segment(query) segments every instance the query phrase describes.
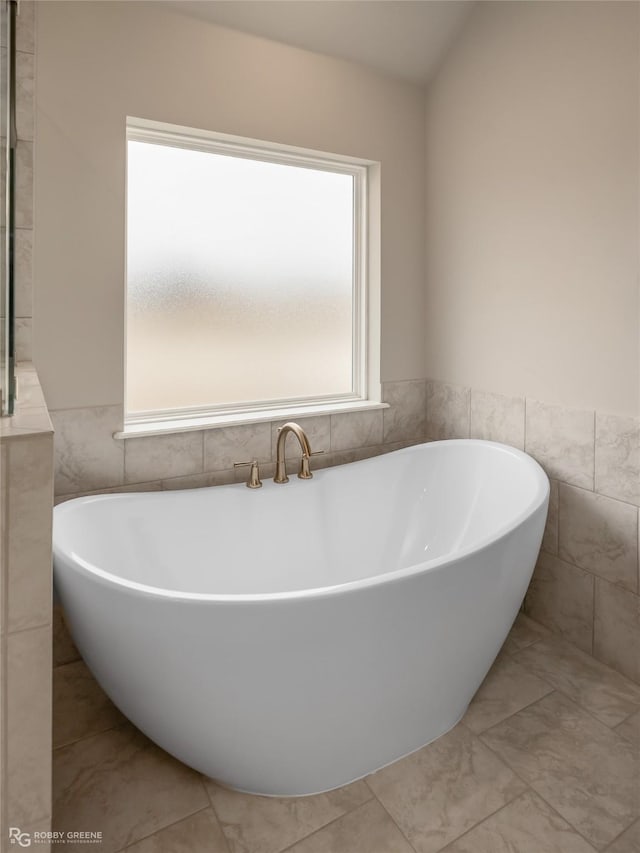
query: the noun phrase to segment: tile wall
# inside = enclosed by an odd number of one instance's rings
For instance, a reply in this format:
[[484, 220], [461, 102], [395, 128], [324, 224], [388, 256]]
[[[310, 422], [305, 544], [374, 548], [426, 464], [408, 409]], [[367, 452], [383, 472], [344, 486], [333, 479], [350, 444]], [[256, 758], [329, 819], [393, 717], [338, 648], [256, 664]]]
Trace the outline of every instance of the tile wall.
[[[234, 469], [234, 463], [254, 459], [259, 460], [261, 476], [268, 479], [274, 475], [276, 431], [283, 421], [268, 422], [156, 436], [114, 439], [112, 434], [122, 427], [122, 409], [118, 405], [55, 411], [51, 413], [55, 429], [56, 459], [55, 489], [57, 501], [96, 491], [129, 491], [190, 488], [241, 481], [247, 477], [247, 469]], [[426, 387], [424, 379], [384, 383], [383, 396], [389, 408], [295, 419], [307, 431], [313, 452], [323, 452], [312, 460], [312, 469], [353, 461], [424, 440], [426, 417], [425, 409]], [[287, 450], [292, 470], [296, 470], [299, 450], [293, 437], [288, 437]]]
[[2, 471], [2, 608], [0, 612], [1, 641], [0, 670], [0, 712], [2, 719], [2, 844], [11, 825], [25, 832], [46, 829], [51, 819], [51, 654], [52, 640], [51, 579], [51, 534], [53, 499], [53, 431], [35, 371], [26, 365], [17, 370], [21, 391], [16, 413], [13, 417], [0, 419], [0, 464]]
[[35, 17], [35, 3], [30, 0], [21, 0], [18, 10], [16, 40], [16, 124], [17, 138], [16, 161], [16, 206], [15, 259], [15, 341], [17, 361], [29, 361], [32, 356], [32, 328], [33, 306], [32, 283], [33, 219], [33, 169], [34, 135]]
[[[313, 450], [325, 451], [312, 461], [315, 468], [354, 461], [424, 440], [472, 437], [501, 441], [524, 450], [538, 460], [551, 479], [550, 510], [541, 553], [525, 603], [527, 613], [586, 652], [640, 683], [640, 602], [639, 591], [640, 419], [596, 411], [567, 408], [523, 397], [508, 397], [484, 391], [427, 380], [386, 382], [382, 393], [388, 409], [300, 419], [308, 432]], [[114, 440], [113, 433], [120, 428], [122, 411], [118, 406], [54, 411], [52, 417], [56, 432], [56, 501], [94, 492], [186, 488], [235, 482], [246, 478], [246, 469], [233, 470], [233, 462], [258, 458], [264, 479], [273, 476], [277, 423], [262, 423], [171, 435]], [[296, 448], [291, 446], [291, 468], [295, 470]]]
[[527, 451], [542, 465], [551, 480], [550, 509], [541, 553], [525, 602], [525, 612], [591, 655], [635, 681], [640, 682], [639, 511], [640, 501], [640, 419], [591, 410], [573, 409], [523, 397], [509, 397], [467, 387], [427, 381], [427, 437], [432, 439], [473, 437], [501, 441]]

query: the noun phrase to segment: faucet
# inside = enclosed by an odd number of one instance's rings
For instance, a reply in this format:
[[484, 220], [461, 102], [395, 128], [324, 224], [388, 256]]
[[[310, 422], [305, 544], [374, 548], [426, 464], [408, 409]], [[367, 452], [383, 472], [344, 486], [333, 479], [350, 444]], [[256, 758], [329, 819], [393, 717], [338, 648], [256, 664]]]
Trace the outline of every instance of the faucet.
[[313, 475], [309, 468], [309, 458], [312, 454], [308, 438], [303, 429], [296, 422], [288, 422], [278, 429], [278, 435], [276, 449], [276, 469], [274, 478], [274, 482], [280, 484], [288, 482], [289, 479], [286, 473], [285, 444], [287, 435], [292, 432], [298, 440], [302, 451], [301, 463], [298, 477], [302, 479], [311, 479]]

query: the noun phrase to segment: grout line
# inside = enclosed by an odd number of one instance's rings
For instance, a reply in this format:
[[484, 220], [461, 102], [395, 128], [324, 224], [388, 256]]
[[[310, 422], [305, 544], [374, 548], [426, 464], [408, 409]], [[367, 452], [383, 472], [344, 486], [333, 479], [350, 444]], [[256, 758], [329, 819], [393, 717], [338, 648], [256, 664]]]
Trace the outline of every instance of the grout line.
[[[636, 703], [632, 700], [628, 700], [630, 704], [634, 704], [635, 708], [624, 719], [613, 725], [609, 725], [596, 716], [592, 711], [562, 689], [553, 684], [544, 676], [539, 674], [532, 669], [523, 661], [517, 660], [517, 656], [521, 651], [523, 652], [537, 644], [538, 641], [511, 655], [517, 663], [529, 672], [551, 687], [551, 692], [556, 692], [570, 701], [597, 723], [610, 731], [615, 731], [616, 728], [636, 713], [640, 708], [640, 702]], [[618, 676], [627, 680], [633, 687], [639, 686], [625, 676], [612, 669], [594, 658], [595, 663], [603, 667]], [[546, 698], [551, 693], [547, 693], [507, 717], [501, 722], [504, 722], [542, 699]], [[592, 656], [571, 644], [572, 648], [581, 653], [590, 657]], [[478, 734], [483, 734], [501, 723], [497, 723]]]
[[[204, 789], [207, 799], [220, 828], [221, 833], [228, 851], [231, 851], [230, 843], [227, 838], [227, 835], [224, 829], [224, 824], [216, 808], [208, 787], [206, 783], [204, 774], [200, 774], [200, 779]], [[214, 784], [219, 785], [214, 779], [210, 779]]]
[[31, 625], [27, 627], [9, 630], [8, 624], [2, 632], [7, 638], [26, 633], [43, 629], [50, 628], [52, 625], [52, 618], [48, 621], [37, 625]]
[[114, 853], [124, 853], [143, 841], [147, 840], [164, 831], [165, 830], [170, 828], [195, 815], [208, 810], [211, 806], [206, 806], [196, 810], [173, 822], [172, 823], [154, 830], [153, 832], [140, 838], [128, 843], [125, 847], [120, 848]]
[[[393, 817], [388, 810], [382, 801], [378, 798], [376, 794], [372, 791], [373, 797], [378, 803], [383, 810], [406, 841], [410, 848], [417, 853], [415, 846], [411, 842], [406, 834]], [[370, 787], [369, 790], [372, 790]]]
[[118, 728], [128, 722], [130, 722], [127, 717], [125, 720], [102, 729], [94, 731], [71, 740], [62, 743], [52, 744], [52, 753], [62, 749], [73, 745], [92, 737], [104, 734]]
[[[56, 746], [52, 748], [52, 753], [54, 754], [59, 751], [82, 742], [105, 734], [105, 733], [129, 727], [133, 727], [138, 734], [143, 734], [128, 718], [124, 718], [121, 722], [102, 731], [88, 734], [74, 741]], [[148, 736], [142, 735], [146, 738]]]
[[[344, 818], [355, 813], [369, 804], [376, 798], [367, 785], [367, 789], [370, 791], [371, 795], [367, 800], [345, 811], [340, 815], [321, 826], [304, 836], [298, 839], [284, 848], [280, 848], [276, 853], [286, 853], [294, 848], [298, 844], [316, 835], [335, 824]], [[363, 779], [356, 781], [365, 781]]]
[[526, 791], [521, 792], [510, 799], [500, 807], [484, 817], [471, 827], [447, 843], [445, 847], [441, 848], [437, 853], [446, 853], [447, 849], [450, 848], [452, 844], [456, 844], [459, 840], [470, 834], [483, 824], [492, 818], [524, 796], [530, 793], [536, 793], [532, 787], [526, 783], [523, 783], [528, 787]]
[[[480, 737], [481, 742], [489, 751], [512, 771], [516, 777], [522, 781], [527, 787], [531, 791], [539, 797], [557, 815], [561, 818], [563, 822], [588, 843], [591, 844], [588, 838], [567, 819], [537, 790], [533, 783], [526, 781], [513, 767], [508, 760], [495, 750]], [[553, 694], [546, 694], [545, 698]]]

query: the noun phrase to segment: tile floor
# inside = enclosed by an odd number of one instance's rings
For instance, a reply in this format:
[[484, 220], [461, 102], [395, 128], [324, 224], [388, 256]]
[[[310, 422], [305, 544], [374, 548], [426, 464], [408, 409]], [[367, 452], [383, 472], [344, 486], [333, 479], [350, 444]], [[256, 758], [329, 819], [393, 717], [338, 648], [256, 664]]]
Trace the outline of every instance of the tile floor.
[[460, 725], [436, 742], [361, 781], [329, 793], [301, 799], [260, 798], [232, 792], [190, 770], [156, 747], [118, 714], [80, 661], [66, 663], [54, 670], [54, 829], [103, 831], [102, 845], [65, 845], [65, 851], [100, 853], [412, 853], [636, 853], [640, 850], [640, 686], [617, 674], [524, 616], [519, 617], [503, 649]]

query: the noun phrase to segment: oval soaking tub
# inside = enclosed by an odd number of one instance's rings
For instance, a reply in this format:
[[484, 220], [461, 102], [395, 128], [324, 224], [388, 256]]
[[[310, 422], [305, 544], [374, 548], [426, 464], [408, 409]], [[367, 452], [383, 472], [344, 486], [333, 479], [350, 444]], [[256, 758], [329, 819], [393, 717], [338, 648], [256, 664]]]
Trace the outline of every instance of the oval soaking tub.
[[316, 472], [313, 478], [251, 490], [241, 484], [178, 492], [108, 495], [79, 498], [56, 507], [54, 525], [54, 580], [75, 642], [96, 678], [120, 710], [156, 743], [188, 765], [230, 787], [264, 795], [308, 795], [344, 785], [410, 753], [446, 732], [460, 719], [495, 658], [515, 618], [531, 576], [545, 524], [549, 490], [547, 476], [532, 458], [513, 448], [485, 441], [455, 440], [413, 446], [367, 460]]

